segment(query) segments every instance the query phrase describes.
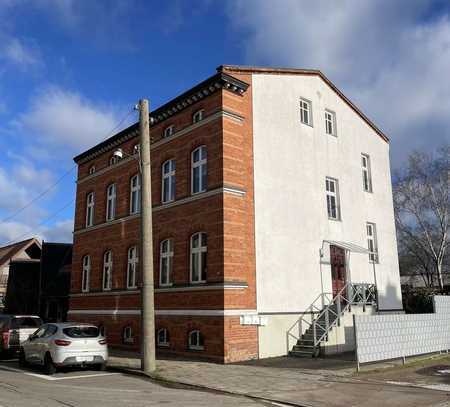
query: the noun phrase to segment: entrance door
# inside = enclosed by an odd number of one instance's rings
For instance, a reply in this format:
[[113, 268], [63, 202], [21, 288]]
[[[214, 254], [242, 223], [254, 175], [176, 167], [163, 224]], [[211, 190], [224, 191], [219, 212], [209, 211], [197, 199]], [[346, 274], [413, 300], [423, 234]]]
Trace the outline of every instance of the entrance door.
[[330, 245], [330, 259], [331, 267], [332, 283], [332, 287], [333, 296], [334, 298], [345, 285], [346, 281], [346, 275], [345, 254], [345, 250], [337, 246]]

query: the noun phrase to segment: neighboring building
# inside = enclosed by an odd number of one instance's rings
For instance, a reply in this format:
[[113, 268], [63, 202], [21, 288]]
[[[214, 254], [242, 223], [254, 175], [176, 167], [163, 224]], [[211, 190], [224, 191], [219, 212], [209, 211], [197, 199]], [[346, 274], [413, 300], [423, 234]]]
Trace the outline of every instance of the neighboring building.
[[72, 256], [72, 244], [42, 242], [42, 251], [40, 273], [40, 280], [39, 284], [40, 288], [40, 315], [45, 322], [65, 322], [67, 319], [67, 315], [69, 303], [70, 279]]
[[7, 292], [5, 298], [5, 307], [4, 312], [8, 314], [25, 315], [39, 315], [39, 291], [40, 259], [24, 259], [22, 260], [14, 260], [10, 262], [9, 277], [7, 287]]
[[[364, 115], [319, 71], [221, 66], [216, 74], [151, 113], [153, 220], [157, 344], [160, 351], [227, 362], [287, 354], [287, 333], [300, 317], [317, 310], [310, 305], [327, 293], [336, 298], [353, 283], [378, 284], [378, 311], [400, 312], [402, 308], [389, 162], [389, 143], [387, 137]], [[140, 189], [138, 158], [138, 128], [136, 124], [74, 158], [78, 172], [70, 308], [70, 319], [97, 323], [104, 326], [111, 346], [138, 350], [140, 343], [139, 207]], [[126, 155], [120, 162], [112, 155], [119, 147]]]
[[5, 296], [6, 296], [10, 266], [10, 262], [16, 260], [39, 259], [41, 254], [41, 244], [36, 238], [32, 238], [0, 248], [0, 311], [2, 310]]

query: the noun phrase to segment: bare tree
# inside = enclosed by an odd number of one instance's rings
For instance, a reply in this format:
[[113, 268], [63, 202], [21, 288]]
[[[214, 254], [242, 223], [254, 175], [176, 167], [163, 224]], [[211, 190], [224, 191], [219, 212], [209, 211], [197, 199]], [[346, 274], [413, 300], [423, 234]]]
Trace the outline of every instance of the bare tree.
[[450, 204], [449, 202], [450, 146], [444, 145], [434, 155], [416, 151], [410, 154], [406, 168], [394, 174], [394, 205], [401, 260], [403, 256], [403, 266], [413, 265], [416, 270], [427, 279], [424, 284], [433, 284], [433, 275], [435, 275], [440, 289], [443, 290], [443, 265], [449, 243]]

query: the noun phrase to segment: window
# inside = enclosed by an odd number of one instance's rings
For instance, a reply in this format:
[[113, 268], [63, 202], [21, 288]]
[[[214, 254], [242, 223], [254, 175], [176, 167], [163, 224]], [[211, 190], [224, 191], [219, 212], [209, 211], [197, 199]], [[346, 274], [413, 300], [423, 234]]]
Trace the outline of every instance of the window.
[[132, 330], [131, 326], [127, 326], [123, 328], [123, 342], [126, 343], [130, 344], [134, 343], [133, 331]]
[[190, 273], [190, 277], [191, 283], [201, 283], [206, 281], [207, 271], [207, 237], [206, 233], [195, 233], [191, 238], [191, 252]]
[[114, 220], [115, 216], [116, 204], [116, 184], [112, 184], [108, 186], [107, 191], [107, 200], [106, 217], [106, 221], [109, 221]]
[[164, 162], [162, 166], [162, 202], [165, 203], [173, 201], [175, 197], [176, 177], [175, 179], [176, 171], [176, 167], [175, 160], [169, 160]]
[[141, 178], [139, 173], [131, 178], [130, 185], [130, 214], [135, 214], [140, 212], [141, 200]]
[[300, 114], [301, 122], [308, 125], [312, 126], [312, 107], [311, 102], [305, 99], [301, 98], [300, 101]]
[[119, 161], [119, 157], [115, 155], [114, 155], [112, 156], [111, 156], [109, 161], [109, 165], [114, 165], [118, 163]]
[[173, 260], [173, 254], [174, 256], [173, 247], [173, 239], [167, 239], [162, 241], [160, 245], [160, 286], [166, 286], [171, 284], [171, 280]]
[[89, 169], [88, 174], [89, 172], [89, 176], [90, 175], [94, 174], [96, 170], [95, 166], [91, 166]]
[[191, 176], [192, 182], [191, 188], [192, 190], [192, 194], [194, 194], [206, 191], [207, 187], [207, 151], [206, 146], [202, 146], [192, 151], [192, 172]]
[[113, 263], [112, 252], [107, 250], [104, 254], [103, 263], [103, 290], [111, 290], [112, 284], [112, 277]]
[[194, 330], [189, 333], [188, 341], [188, 345], [189, 349], [198, 350], [203, 350], [204, 348], [204, 342], [203, 337], [199, 330]]
[[368, 192], [372, 192], [372, 184], [371, 173], [370, 158], [367, 154], [362, 154], [361, 157], [362, 172], [363, 180], [363, 187], [364, 191]]
[[82, 264], [82, 292], [88, 292], [89, 290], [90, 279], [91, 263], [90, 257], [91, 256], [87, 255], [83, 257]]
[[137, 144], [133, 146], [133, 150], [132, 153], [135, 154], [139, 154], [140, 150], [140, 146], [141, 145]]
[[326, 134], [336, 136], [336, 118], [335, 113], [327, 110], [325, 112], [325, 124]]
[[374, 223], [368, 223], [366, 224], [367, 234], [367, 238], [369, 254], [369, 261], [372, 263], [378, 263], [378, 249], [377, 245], [376, 226]]
[[137, 277], [138, 265], [139, 261], [137, 248], [138, 247], [134, 246], [129, 248], [128, 253], [127, 279], [127, 287], [128, 289], [132, 289], [137, 287]]
[[93, 226], [94, 216], [94, 204], [95, 206], [94, 197], [94, 193], [92, 192], [87, 195], [86, 212], [86, 227], [88, 227]]
[[340, 218], [339, 196], [338, 185], [338, 180], [330, 178], [326, 178], [326, 191], [327, 205], [328, 217], [331, 219], [339, 220]]
[[204, 114], [204, 110], [202, 109], [194, 113], [192, 119], [193, 123], [196, 123], [201, 121], [202, 119], [203, 121]]
[[169, 137], [172, 135], [173, 135], [174, 131], [174, 125], [169, 125], [171, 126], [166, 127], [164, 130], [163, 136], [164, 138]]
[[169, 340], [169, 334], [167, 329], [163, 328], [162, 328], [157, 331], [157, 345], [161, 347], [168, 347], [170, 343]]

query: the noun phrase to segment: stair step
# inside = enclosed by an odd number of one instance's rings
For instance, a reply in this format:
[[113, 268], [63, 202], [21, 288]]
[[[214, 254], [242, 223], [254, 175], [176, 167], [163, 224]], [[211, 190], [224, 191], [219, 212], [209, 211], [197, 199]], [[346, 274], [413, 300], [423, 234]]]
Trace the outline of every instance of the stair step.
[[313, 357], [313, 353], [312, 352], [294, 351], [289, 352], [290, 356], [299, 357]]

